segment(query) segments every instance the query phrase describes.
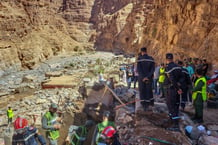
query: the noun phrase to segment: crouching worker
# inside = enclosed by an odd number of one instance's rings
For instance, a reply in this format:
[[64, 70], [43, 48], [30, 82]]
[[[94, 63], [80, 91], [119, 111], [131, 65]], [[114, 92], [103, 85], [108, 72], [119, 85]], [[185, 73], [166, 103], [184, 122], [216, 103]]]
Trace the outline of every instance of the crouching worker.
[[103, 113], [103, 117], [102, 120], [103, 118], [102, 122], [97, 124], [97, 132], [96, 139], [96, 143], [97, 145], [100, 141], [101, 143], [102, 138], [100, 137], [102, 132], [106, 127], [110, 126], [115, 127], [115, 126], [114, 122], [110, 121], [109, 120], [110, 116], [110, 112], [108, 111], [104, 111]]
[[15, 120], [14, 125], [14, 127], [15, 131], [12, 138], [12, 145], [38, 145], [38, 143], [39, 141], [41, 145], [46, 145], [46, 141], [43, 136], [39, 134], [38, 130], [34, 127], [32, 126], [28, 126], [28, 121], [24, 118], [19, 117]]
[[57, 145], [58, 143], [58, 141], [57, 141], [60, 135], [59, 134], [59, 130], [61, 127], [60, 123], [62, 122], [62, 119], [59, 117], [58, 116], [56, 112], [57, 112], [57, 108], [58, 108], [57, 104], [53, 103], [52, 103], [49, 108], [49, 111], [44, 114], [42, 118], [42, 128], [45, 129], [46, 129], [46, 137], [47, 137], [49, 141], [49, 145]]
[[85, 125], [78, 126], [74, 125], [71, 125], [68, 131], [68, 135], [66, 139], [65, 140], [65, 145], [70, 145], [68, 144], [76, 145], [80, 145], [84, 143], [84, 140], [85, 142], [89, 131], [94, 124], [95, 123], [91, 120], [87, 120], [85, 124]]
[[121, 145], [118, 139], [118, 136], [115, 129], [113, 128], [115, 127], [109, 126], [107, 127], [102, 131], [101, 138], [103, 139], [104, 143], [100, 143], [97, 145]]

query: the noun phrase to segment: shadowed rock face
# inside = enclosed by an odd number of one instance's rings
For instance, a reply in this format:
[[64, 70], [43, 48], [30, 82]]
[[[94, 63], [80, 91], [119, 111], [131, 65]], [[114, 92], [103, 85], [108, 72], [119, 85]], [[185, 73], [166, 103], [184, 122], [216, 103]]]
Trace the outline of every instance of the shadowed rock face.
[[218, 42], [218, 0], [198, 0], [194, 1], [184, 0], [185, 1], [174, 0], [79, 0], [1, 0], [0, 5], [0, 56], [1, 64], [0, 68], [5, 69], [10, 67], [14, 67], [18, 68], [23, 67], [32, 69], [38, 63], [55, 55], [74, 52], [81, 52], [95, 49], [115, 52], [120, 51], [130, 53], [137, 53], [140, 47], [145, 46], [149, 48], [149, 54], [153, 55], [158, 62], [162, 61], [166, 52], [173, 52], [177, 58], [194, 57], [206, 58], [210, 62], [217, 68], [218, 66], [218, 48], [217, 50]]

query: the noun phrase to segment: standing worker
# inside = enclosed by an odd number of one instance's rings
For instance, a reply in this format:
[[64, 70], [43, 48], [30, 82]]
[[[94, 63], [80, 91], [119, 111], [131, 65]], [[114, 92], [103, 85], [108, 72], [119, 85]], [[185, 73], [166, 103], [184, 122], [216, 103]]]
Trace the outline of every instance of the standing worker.
[[179, 114], [180, 97], [181, 93], [182, 95], [181, 85], [184, 80], [184, 76], [181, 69], [178, 65], [173, 62], [173, 54], [171, 53], [167, 53], [166, 56], [167, 63], [166, 72], [166, 77], [164, 82], [164, 86], [166, 89], [166, 103], [168, 108], [169, 114], [169, 116], [173, 123], [172, 127], [168, 128], [168, 130], [175, 131], [180, 131], [179, 128], [179, 119], [178, 112]]
[[12, 123], [13, 116], [14, 116], [12, 108], [9, 106], [7, 112], [8, 121], [8, 125]]
[[143, 100], [141, 103], [145, 111], [146, 111], [151, 108], [148, 107], [154, 105], [154, 100], [153, 96], [152, 87], [153, 76], [155, 68], [155, 64], [154, 60], [151, 56], [147, 55], [147, 49], [148, 48], [144, 47], [142, 48], [141, 49], [141, 56], [139, 56], [137, 66], [137, 68], [139, 76], [138, 76], [140, 99]]
[[165, 68], [164, 63], [161, 63], [161, 66], [159, 70], [159, 75], [160, 73], [158, 81], [159, 82], [160, 90], [159, 92], [161, 92], [161, 98], [165, 98], [165, 93], [163, 84], [165, 79]]
[[182, 111], [184, 111], [188, 98], [188, 90], [190, 85], [192, 84], [190, 76], [187, 70], [188, 69], [183, 68], [183, 63], [182, 61], [178, 61], [178, 65], [181, 67], [182, 71], [183, 75], [184, 73], [185, 81], [181, 84], [182, 94], [181, 103], [181, 107]]
[[197, 79], [194, 85], [194, 87], [192, 91], [193, 92], [192, 97], [192, 98], [194, 102], [195, 111], [195, 115], [193, 119], [195, 123], [203, 123], [203, 101], [206, 101], [207, 97], [206, 86], [206, 79], [204, 75], [204, 70], [198, 69], [196, 71]]
[[42, 118], [42, 128], [47, 130], [46, 133], [46, 135], [49, 141], [49, 145], [57, 145], [58, 143], [57, 144], [57, 140], [59, 137], [59, 130], [61, 126], [60, 125], [61, 121], [62, 121], [60, 117], [59, 118], [57, 114], [56, 111], [57, 113], [57, 108], [58, 108], [57, 104], [53, 103], [52, 103], [49, 108], [49, 111], [44, 114]]

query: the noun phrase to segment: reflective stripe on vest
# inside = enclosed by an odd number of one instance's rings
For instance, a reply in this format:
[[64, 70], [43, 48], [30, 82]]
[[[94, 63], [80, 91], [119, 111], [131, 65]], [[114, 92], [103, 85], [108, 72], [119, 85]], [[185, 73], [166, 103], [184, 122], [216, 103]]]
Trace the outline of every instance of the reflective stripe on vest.
[[13, 110], [12, 109], [8, 109], [7, 112], [8, 119], [9, 118], [13, 118]]
[[[46, 116], [48, 122], [48, 126], [52, 125], [54, 121], [55, 119], [56, 121], [56, 116], [52, 116], [50, 112], [46, 112], [45, 116]], [[57, 130], [49, 130], [48, 133], [49, 131], [49, 136], [52, 140], [56, 140], [60, 135], [59, 136], [59, 131]]]
[[196, 100], [198, 92], [199, 93], [203, 94], [202, 95], [203, 102], [204, 101], [208, 100], [207, 99], [206, 90], [206, 78], [204, 77], [202, 77], [198, 79], [197, 80], [194, 85], [196, 87], [198, 85], [199, 81], [203, 81], [204, 84], [201, 90], [202, 91], [199, 91], [193, 92], [192, 96], [193, 100]]
[[164, 82], [165, 78], [165, 74], [164, 74], [165, 72], [165, 68], [160, 68], [160, 73], [159, 80], [158, 81], [162, 83]]

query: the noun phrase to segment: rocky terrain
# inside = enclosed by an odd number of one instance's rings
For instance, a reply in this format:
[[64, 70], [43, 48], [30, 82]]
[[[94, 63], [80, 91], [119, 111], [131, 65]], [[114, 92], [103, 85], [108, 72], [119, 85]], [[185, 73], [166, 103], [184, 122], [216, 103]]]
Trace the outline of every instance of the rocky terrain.
[[[173, 52], [177, 58], [195, 57], [206, 58], [213, 68], [217, 68], [218, 59], [217, 55], [218, 38], [217, 33], [218, 13], [217, 9], [218, 5], [218, 0], [213, 0], [191, 1], [187, 0], [183, 1], [177, 0], [112, 0], [108, 1], [94, 0], [2, 0], [0, 4], [0, 68], [4, 70], [19, 70], [23, 68], [33, 69], [38, 63], [43, 61], [56, 55], [67, 53], [82, 53], [94, 50], [111, 51], [117, 53], [125, 52], [126, 53], [137, 53], [140, 47], [145, 46], [149, 47], [149, 53], [153, 55], [158, 62], [161, 62], [166, 52]], [[1, 70], [0, 75], [5, 73]]]
[[[103, 51], [109, 51], [118, 54], [137, 54], [140, 47], [146, 46], [149, 52], [155, 59], [157, 63], [164, 61], [165, 52], [170, 52], [174, 53], [176, 59], [183, 59], [189, 57], [193, 57], [206, 58], [213, 70], [218, 68], [218, 58], [217, 54], [218, 38], [218, 0], [196, 0], [194, 1], [186, 0], [104, 0], [2, 0], [0, 2], [0, 98], [0, 132], [7, 132], [7, 121], [5, 115], [6, 110], [9, 105], [13, 106], [15, 117], [21, 114], [31, 120], [33, 115], [37, 115], [36, 126], [41, 127], [41, 115], [48, 109], [48, 105], [52, 102], [56, 103], [60, 102], [60, 108], [65, 114], [65, 122], [61, 134], [60, 142], [63, 143], [70, 124], [81, 125], [90, 117], [97, 123], [100, 117], [99, 110], [104, 92], [102, 88], [97, 91], [93, 89], [98, 81], [98, 71], [104, 71], [106, 80], [113, 76], [118, 84], [115, 92], [121, 99], [125, 103], [132, 101], [138, 96], [137, 90], [127, 90], [119, 80], [119, 68], [121, 64], [131, 62], [131, 59], [120, 56], [115, 56], [110, 53], [103, 53]], [[191, 141], [182, 133], [173, 133], [166, 130], [166, 123], [161, 121], [166, 119], [167, 110], [163, 100], [155, 96], [158, 103], [153, 113], [135, 112], [131, 110], [126, 110], [121, 107], [115, 111], [115, 122], [121, 136], [120, 139], [123, 144], [162, 144], [145, 138], [145, 135], [169, 141], [176, 144], [191, 144]], [[57, 88], [47, 89], [44, 85], [54, 77], [61, 77], [63, 76], [70, 76], [73, 81], [70, 88]], [[205, 124], [208, 127], [217, 123], [217, 110], [205, 108]], [[190, 117], [193, 113], [193, 108], [189, 107], [186, 113], [180, 114], [186, 118], [181, 121], [181, 130], [186, 125], [192, 124]], [[3, 141], [4, 134], [0, 134], [0, 144], [4, 144]], [[113, 96], [107, 91], [104, 96]], [[110, 110], [116, 106], [109, 106]], [[213, 135], [217, 137], [217, 130]], [[120, 105], [119, 102], [115, 102], [115, 105]], [[93, 105], [90, 110], [89, 104]], [[214, 126], [210, 128], [214, 130]]]
[[[187, 125], [196, 125], [190, 119], [194, 111], [192, 106], [187, 106], [186, 112], [180, 112], [181, 119], [180, 124], [181, 132], [172, 132], [165, 129], [171, 124], [168, 121], [168, 111], [165, 103], [165, 99], [155, 95], [155, 103], [154, 110], [147, 112], [143, 111], [139, 101], [136, 101], [139, 97], [138, 89], [128, 89], [126, 85], [119, 76], [119, 66], [135, 60], [121, 56], [116, 56], [110, 53], [96, 52], [87, 54], [79, 55], [57, 56], [40, 64], [35, 69], [9, 73], [0, 78], [0, 99], [0, 133], [0, 145], [10, 145], [6, 141], [10, 140], [10, 137], [13, 132], [13, 126], [8, 127], [7, 122], [6, 111], [8, 106], [12, 107], [14, 111], [14, 120], [18, 115], [27, 118], [30, 124], [34, 122], [32, 118], [36, 117], [35, 125], [44, 136], [45, 131], [41, 127], [41, 117], [48, 109], [50, 103], [55, 101], [59, 106], [59, 112], [61, 112], [64, 122], [60, 131], [61, 135], [59, 140], [59, 144], [63, 144], [67, 135], [70, 125], [84, 125], [87, 120], [91, 120], [94, 124], [92, 127], [101, 121], [101, 116], [104, 110], [109, 110], [112, 114], [112, 119], [115, 123], [120, 136], [119, 139], [123, 145], [145, 145], [149, 144], [160, 145], [161, 143], [154, 140], [167, 141], [176, 144], [190, 145], [193, 142], [184, 134], [184, 127]], [[199, 141], [209, 144], [208, 140], [213, 141], [217, 141], [216, 137], [218, 136], [216, 123], [218, 118], [217, 109], [212, 109], [205, 106], [204, 111], [204, 125], [212, 131], [212, 136], [203, 136]], [[63, 86], [59, 88], [57, 84], [53, 84], [54, 87], [46, 88], [46, 83], [51, 82], [55, 78], [61, 78], [68, 75], [71, 80], [71, 86]], [[112, 77], [114, 78], [114, 87], [113, 94], [107, 87], [105, 88], [99, 81], [98, 72], [103, 70], [105, 81]], [[93, 135], [93, 130], [89, 130], [87, 139], [84, 145], [90, 145]], [[130, 103], [126, 106], [122, 103]], [[118, 96], [119, 100], [114, 96]]]

